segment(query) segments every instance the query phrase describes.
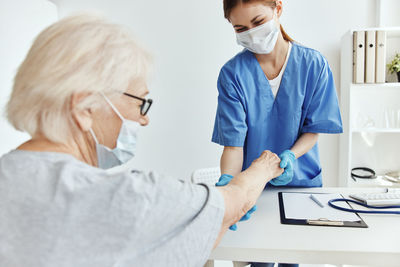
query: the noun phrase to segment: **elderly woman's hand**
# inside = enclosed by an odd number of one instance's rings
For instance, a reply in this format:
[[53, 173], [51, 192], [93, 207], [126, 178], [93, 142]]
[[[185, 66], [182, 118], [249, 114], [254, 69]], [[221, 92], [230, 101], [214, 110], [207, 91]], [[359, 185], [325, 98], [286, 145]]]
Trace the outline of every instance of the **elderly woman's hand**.
[[283, 173], [284, 169], [280, 168], [280, 158], [274, 153], [270, 151], [266, 150], [264, 151], [263, 151], [259, 158], [255, 159], [249, 168], [250, 171], [250, 169], [258, 171], [265, 173], [265, 177], [270, 177], [270, 179], [280, 176]]

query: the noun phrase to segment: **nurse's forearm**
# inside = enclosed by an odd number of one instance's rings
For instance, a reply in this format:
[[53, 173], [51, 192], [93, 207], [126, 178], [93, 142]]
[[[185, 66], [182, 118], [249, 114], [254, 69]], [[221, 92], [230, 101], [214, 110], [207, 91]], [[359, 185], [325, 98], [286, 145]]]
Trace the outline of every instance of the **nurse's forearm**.
[[234, 176], [241, 172], [243, 163], [243, 147], [230, 147], [226, 146], [223, 151], [220, 162], [221, 174], [229, 174], [233, 176]]
[[295, 155], [297, 159], [309, 151], [316, 143], [318, 139], [318, 133], [303, 133], [299, 138], [291, 149], [291, 150]]

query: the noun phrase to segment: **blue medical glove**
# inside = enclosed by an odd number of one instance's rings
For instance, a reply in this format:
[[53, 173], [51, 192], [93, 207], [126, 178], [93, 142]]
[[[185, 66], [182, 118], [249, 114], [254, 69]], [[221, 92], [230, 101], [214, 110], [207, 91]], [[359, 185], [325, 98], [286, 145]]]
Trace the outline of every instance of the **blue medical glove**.
[[255, 205], [239, 220], [240, 221], [245, 221], [250, 219], [251, 214], [257, 210], [257, 206]]
[[271, 180], [270, 183], [271, 184], [275, 186], [281, 186], [286, 185], [292, 181], [294, 173], [293, 166], [296, 159], [295, 155], [292, 151], [288, 150], [283, 151], [279, 156], [281, 160], [280, 165], [280, 167], [284, 169], [284, 170], [283, 174], [276, 178]]
[[216, 186], [224, 186], [228, 184], [233, 178], [233, 176], [228, 174], [225, 174], [221, 175], [217, 183], [216, 182]]
[[[228, 174], [221, 175], [221, 176], [216, 184], [216, 186], [224, 186], [226, 185], [232, 180], [233, 176]], [[238, 221], [244, 221], [249, 220], [251, 215], [257, 208], [256, 204], [255, 206], [254, 206]], [[237, 226], [238, 225], [234, 224], [229, 227], [230, 230], [235, 231], [237, 230]]]

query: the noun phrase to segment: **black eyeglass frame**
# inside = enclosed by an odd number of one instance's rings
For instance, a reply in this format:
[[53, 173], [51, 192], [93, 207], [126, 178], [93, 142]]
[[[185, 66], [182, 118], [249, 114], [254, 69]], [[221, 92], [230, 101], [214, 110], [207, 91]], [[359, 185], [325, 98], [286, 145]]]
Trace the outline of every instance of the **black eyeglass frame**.
[[[153, 100], [151, 99], [146, 99], [124, 92], [123, 94], [130, 97], [137, 99], [142, 101], [142, 104], [140, 106], [140, 112], [142, 116], [145, 116], [148, 112], [151, 106], [152, 106]], [[145, 104], [148, 103], [148, 106], [146, 110], [144, 110]]]

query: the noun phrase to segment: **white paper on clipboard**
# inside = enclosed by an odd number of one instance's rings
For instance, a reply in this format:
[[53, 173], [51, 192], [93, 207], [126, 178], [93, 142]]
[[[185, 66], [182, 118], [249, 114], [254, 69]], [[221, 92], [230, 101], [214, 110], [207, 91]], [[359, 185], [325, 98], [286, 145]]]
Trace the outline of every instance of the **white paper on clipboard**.
[[335, 209], [329, 206], [328, 201], [332, 199], [339, 198], [343, 198], [340, 194], [336, 193], [322, 194], [312, 193], [325, 207], [321, 207], [310, 198], [311, 193], [299, 193], [283, 192], [282, 197], [284, 206], [285, 216], [287, 219], [310, 220], [318, 220], [341, 221], [346, 221], [351, 222], [360, 221], [360, 218], [356, 214], [351, 212], [347, 212]]

